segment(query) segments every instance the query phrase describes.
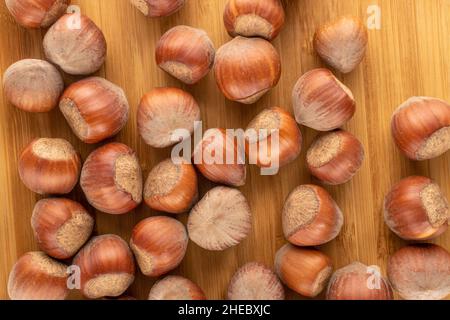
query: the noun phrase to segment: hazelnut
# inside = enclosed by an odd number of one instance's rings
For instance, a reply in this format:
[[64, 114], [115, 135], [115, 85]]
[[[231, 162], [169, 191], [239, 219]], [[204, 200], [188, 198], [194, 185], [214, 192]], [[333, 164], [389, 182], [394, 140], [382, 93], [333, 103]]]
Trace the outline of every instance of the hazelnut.
[[422, 245], [412, 245], [402, 248], [390, 257], [388, 264], [388, 277], [393, 287], [404, 299], [411, 300], [438, 300], [446, 298], [450, 293], [450, 254], [442, 247], [432, 244], [424, 244]]
[[221, 251], [237, 245], [245, 239], [251, 231], [252, 219], [249, 205], [245, 197], [239, 190], [226, 187], [216, 187], [208, 192], [194, 207], [189, 215], [187, 227], [190, 239], [198, 245], [206, 250]]
[[284, 300], [285, 296], [283, 286], [274, 272], [261, 263], [252, 262], [246, 264], [237, 271], [232, 278], [229, 285], [227, 296], [229, 300]]
[[246, 38], [238, 36], [224, 45], [217, 51], [216, 60], [214, 67], [216, 81], [219, 88], [227, 99], [245, 104], [252, 104], [258, 101], [264, 94], [277, 85], [281, 75], [281, 63], [279, 55], [277, 51], [270, 42], [259, 38]]
[[44, 38], [43, 43], [45, 56], [51, 62], [59, 66], [64, 72], [74, 75], [86, 75], [91, 74], [100, 69], [105, 60], [107, 47], [105, 38], [102, 32], [91, 19], [84, 15], [72, 14], [65, 14], [49, 29]]
[[22, 181], [28, 189], [39, 194], [66, 194], [71, 192], [77, 183], [80, 175], [81, 163], [80, 156], [69, 142], [63, 139], [38, 138], [32, 141], [22, 152], [19, 161], [19, 174]]
[[28, 252], [18, 259], [10, 273], [7, 288], [9, 297], [13, 300], [64, 300], [68, 295], [69, 291], [67, 287], [67, 266], [57, 261], [52, 259], [42, 252]]
[[130, 2], [146, 16], [151, 17], [165, 17], [173, 14], [182, 8], [187, 0], [130, 0]]
[[438, 185], [429, 178], [417, 176], [413, 176], [402, 180], [394, 186], [385, 198], [384, 205], [384, 214], [386, 223], [392, 231], [402, 238], [408, 240], [426, 240], [434, 238], [444, 233], [447, 229], [450, 216], [449, 204], [444, 194]]
[[181, 25], [173, 28], [166, 32], [157, 43], [156, 50], [156, 63], [160, 68], [179, 80], [190, 85], [195, 84], [207, 75], [214, 64], [215, 52], [214, 45], [204, 30], [194, 28], [187, 26]]
[[[277, 107], [264, 110], [253, 119], [247, 127], [246, 132], [246, 151], [252, 164], [255, 158], [257, 165], [263, 167], [272, 166], [275, 162], [281, 167], [288, 164], [296, 159], [300, 154], [302, 146], [302, 134], [294, 118], [286, 111]], [[278, 134], [274, 147], [272, 144], [272, 138], [275, 133]]]
[[114, 136], [125, 126], [128, 119], [129, 111], [129, 105], [124, 92], [121, 88], [103, 78], [95, 77], [91, 77], [74, 83], [67, 88], [61, 98], [59, 107], [75, 135], [84, 142], [93, 144]]
[[56, 259], [68, 259], [75, 255], [89, 238], [92, 232], [94, 225], [94, 219], [86, 210], [83, 206], [76, 202], [68, 199], [60, 198], [51, 198], [49, 199], [43, 199], [37, 202], [34, 208], [31, 220], [31, 224], [40, 249]]
[[92, 152], [87, 159], [82, 169], [80, 182], [82, 190], [90, 204], [97, 209], [103, 212], [111, 214], [121, 214], [128, 213], [139, 205], [142, 200], [142, 174], [138, 159], [134, 151], [126, 145], [119, 143], [110, 143], [99, 148]]
[[307, 297], [315, 297], [321, 293], [325, 287], [332, 273], [333, 268], [331, 261], [326, 255], [315, 249], [299, 248], [287, 243], [277, 253], [275, 259], [275, 269], [282, 282], [291, 289], [300, 294]]
[[330, 280], [326, 296], [327, 300], [393, 300], [393, 294], [392, 289], [387, 279], [378, 275], [374, 274], [370, 271], [369, 267], [359, 262], [355, 262], [336, 271], [332, 276]]
[[132, 232], [132, 236], [130, 242], [130, 246], [135, 256], [141, 271], [145, 276], [156, 277], [162, 275], [174, 269], [180, 264], [184, 257], [187, 249], [188, 241], [188, 236], [184, 225], [175, 219], [163, 216], [155, 216], [143, 220], [135, 226]]
[[283, 230], [285, 236], [288, 241], [295, 245], [302, 246], [315, 246], [324, 244], [336, 238], [342, 229], [344, 218], [342, 212], [336, 203], [327, 191], [319, 186], [311, 185], [301, 185], [292, 191], [285, 202], [282, 213]]
[[5, 0], [6, 6], [9, 11], [17, 23], [26, 28], [46, 28], [53, 24], [58, 18], [64, 14], [71, 0], [32, 0], [34, 1], [26, 0]]
[[435, 98], [423, 97], [412, 97], [402, 104], [394, 113], [391, 126], [394, 139], [397, 145], [404, 154], [410, 159], [419, 161], [432, 159], [444, 154], [450, 149], [450, 104], [444, 101]]
[[361, 167], [363, 163], [365, 156], [364, 148], [360, 141], [354, 136], [348, 132], [343, 130], [338, 130], [321, 135], [316, 138], [307, 153], [307, 161], [308, 167], [312, 174], [325, 184], [332, 185], [336, 185], [343, 184], [351, 180]]
[[178, 157], [176, 164], [170, 158], [160, 163], [151, 170], [144, 186], [144, 201], [149, 207], [155, 210], [177, 214], [188, 211], [198, 199], [198, 185], [197, 176], [193, 165], [187, 163]]
[[214, 182], [237, 187], [245, 185], [246, 177], [246, 169], [245, 160], [239, 151], [239, 145], [236, 137], [232, 137], [223, 129], [209, 129], [205, 133], [201, 142], [194, 148], [193, 159], [195, 164], [199, 171], [208, 179]]
[[360, 64], [364, 57], [366, 52], [368, 41], [368, 34], [367, 29], [361, 21], [354, 17], [346, 16], [327, 23], [319, 27], [316, 32], [314, 38], [314, 48], [322, 59], [328, 64], [343, 73], [348, 73], [354, 70]]
[[354, 97], [350, 89], [342, 83], [327, 69], [314, 69], [304, 74], [297, 82], [293, 90], [293, 102], [295, 117], [298, 123], [319, 131], [330, 131], [339, 128], [348, 122], [353, 116], [356, 110]]
[[148, 145], [157, 148], [163, 148], [171, 146], [182, 140], [172, 135], [178, 130], [183, 128], [193, 134], [195, 122], [201, 119], [200, 109], [196, 101], [192, 95], [180, 89], [174, 88], [157, 88], [144, 95], [139, 106], [137, 117], [138, 128], [141, 136]]
[[180, 276], [167, 276], [161, 280], [157, 281], [151, 289], [149, 295], [148, 300], [206, 300], [205, 294], [201, 288], [196, 284], [190, 280]]
[[229, 0], [226, 5], [224, 13], [224, 20], [225, 26], [230, 36], [234, 37], [238, 35], [246, 37], [261, 37], [270, 41], [277, 37], [283, 27], [285, 20], [285, 13], [282, 4], [279, 0]]
[[116, 297], [121, 296], [134, 281], [135, 266], [133, 256], [126, 242], [118, 236], [114, 235], [102, 235], [93, 238], [84, 246], [74, 259], [73, 264], [80, 268], [81, 284], [81, 291], [84, 296], [91, 299], [96, 299], [104, 297]]
[[52, 65], [45, 61], [33, 59], [25, 59], [17, 62], [10, 66], [5, 72], [3, 78], [3, 85], [6, 98], [16, 107], [25, 111], [32, 112], [46, 112], [51, 110], [58, 104], [59, 98], [64, 88], [64, 82], [58, 70]]

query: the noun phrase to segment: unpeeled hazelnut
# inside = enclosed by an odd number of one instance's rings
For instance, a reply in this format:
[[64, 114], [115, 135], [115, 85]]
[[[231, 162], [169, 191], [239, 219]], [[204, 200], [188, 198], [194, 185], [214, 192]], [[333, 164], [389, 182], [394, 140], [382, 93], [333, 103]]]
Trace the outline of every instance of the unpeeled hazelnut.
[[187, 226], [190, 239], [198, 245], [206, 250], [221, 251], [237, 245], [245, 239], [251, 231], [252, 221], [251, 213], [249, 205], [245, 197], [239, 190], [226, 187], [216, 187], [208, 192], [194, 207], [190, 213]]
[[[255, 159], [258, 166], [265, 167], [272, 166], [275, 162], [281, 167], [290, 163], [296, 159], [300, 154], [302, 147], [302, 134], [294, 118], [286, 111], [278, 107], [275, 107], [264, 110], [253, 119], [247, 127], [246, 132], [246, 150], [251, 162]], [[274, 135], [278, 135], [273, 142]]]
[[221, 47], [217, 52], [214, 67], [215, 77], [218, 87], [227, 99], [245, 104], [252, 104], [258, 101], [264, 94], [277, 85], [281, 75], [281, 63], [279, 55], [277, 51], [270, 42], [260, 38], [246, 38], [238, 36]]
[[437, 184], [429, 178], [418, 176], [413, 176], [402, 180], [393, 187], [390, 192], [386, 195], [384, 203], [384, 215], [386, 223], [392, 231], [402, 238], [408, 240], [426, 240], [434, 238], [447, 231], [450, 214], [449, 204], [443, 192]]
[[71, 0], [5, 0], [6, 6], [9, 11], [17, 23], [26, 28], [44, 28], [48, 27], [56, 21], [60, 16], [64, 14]]
[[307, 152], [307, 161], [308, 167], [312, 174], [325, 184], [332, 185], [336, 185], [343, 184], [351, 180], [361, 167], [363, 163], [365, 156], [364, 148], [360, 141], [354, 136], [348, 132], [343, 130], [338, 130], [321, 135], [317, 137]]
[[238, 270], [233, 276], [228, 287], [227, 298], [230, 300], [284, 300], [285, 296], [283, 286], [275, 273], [264, 265], [256, 262], [252, 262], [246, 264]]
[[324, 189], [318, 186], [312, 185], [301, 185], [291, 192], [286, 201], [283, 208], [282, 215], [283, 229], [286, 239], [294, 245], [303, 246], [315, 246], [324, 244], [336, 238], [340, 232], [343, 225], [344, 218], [341, 210], [328, 192]]
[[212, 42], [204, 30], [194, 28], [187, 26], [181, 25], [173, 28], [166, 32], [157, 43], [155, 56], [157, 64], [160, 68], [179, 80], [190, 85], [195, 84], [207, 75], [214, 64], [215, 54], [215, 49]]
[[349, 121], [353, 116], [356, 110], [354, 97], [350, 89], [342, 83], [327, 69], [315, 69], [306, 73], [299, 79], [294, 88], [292, 94], [295, 117], [298, 123], [319, 131], [330, 131], [339, 128]]
[[77, 13], [72, 14], [65, 14], [49, 29], [44, 38], [43, 43], [45, 55], [48, 60], [57, 65], [66, 73], [74, 75], [86, 75], [91, 74], [100, 69], [105, 60], [107, 47], [105, 38], [102, 32], [91, 19], [84, 15], [80, 15]]
[[40, 249], [47, 253], [48, 255], [58, 259], [67, 259], [75, 255], [91, 235], [94, 224], [94, 219], [86, 210], [83, 206], [76, 202], [68, 199], [60, 198], [52, 198], [48, 199], [43, 199], [37, 202], [34, 208], [31, 220], [31, 225]]
[[32, 141], [22, 152], [19, 161], [19, 174], [22, 181], [31, 191], [41, 194], [65, 194], [70, 193], [78, 182], [81, 166], [81, 160], [78, 153], [69, 142], [63, 139], [38, 138]]
[[246, 169], [245, 160], [239, 151], [240, 147], [236, 137], [230, 135], [223, 129], [209, 129], [204, 135], [202, 140], [195, 148], [193, 154], [193, 159], [196, 166], [203, 176], [214, 182], [237, 187], [245, 185], [246, 177]]
[[28, 252], [18, 259], [10, 273], [7, 288], [9, 297], [13, 300], [64, 300], [68, 295], [69, 291], [67, 285], [67, 266], [57, 261], [52, 259], [42, 252]]
[[183, 213], [190, 209], [198, 198], [198, 185], [197, 176], [193, 165], [188, 163], [179, 157], [175, 159], [168, 159], [160, 163], [151, 170], [146, 181], [144, 188], [144, 201], [152, 209], [175, 214]]
[[275, 269], [282, 282], [291, 289], [300, 294], [307, 297], [315, 297], [321, 293], [325, 287], [332, 273], [333, 268], [331, 261], [326, 255], [319, 251], [314, 249], [296, 247], [290, 244], [285, 244], [277, 253], [275, 259]]
[[393, 287], [404, 299], [411, 300], [438, 300], [446, 298], [450, 293], [450, 253], [441, 247], [433, 244], [424, 244], [422, 245], [410, 245], [399, 250], [389, 258], [388, 267], [388, 277]]
[[410, 159], [419, 161], [433, 159], [447, 152], [450, 148], [450, 104], [442, 100], [428, 97], [412, 97], [402, 104], [394, 113], [391, 126], [394, 139], [397, 145], [404, 154]]
[[392, 289], [387, 279], [378, 274], [373, 272], [369, 267], [359, 262], [355, 262], [336, 271], [332, 276], [329, 283], [326, 296], [327, 300], [393, 300], [393, 294]]
[[206, 300], [206, 297], [202, 289], [196, 284], [190, 280], [186, 278], [179, 276], [167, 276], [161, 280], [157, 281], [153, 286], [150, 291], [148, 299], [151, 300]]
[[201, 119], [200, 109], [194, 97], [189, 93], [177, 88], [156, 88], [143, 96], [139, 106], [137, 117], [138, 128], [141, 136], [148, 145], [158, 148], [165, 148], [173, 145], [189, 137], [184, 137], [174, 136], [177, 130], [185, 129], [191, 134], [193, 134], [195, 122]]
[[95, 150], [89, 155], [85, 162], [81, 172], [80, 185], [87, 199], [92, 206], [103, 212], [111, 214], [121, 214], [128, 213], [139, 205], [142, 200], [142, 175], [140, 165], [136, 155], [134, 151], [126, 145], [119, 143], [110, 143]]
[[368, 40], [368, 36], [367, 29], [361, 21], [354, 17], [346, 16], [327, 23], [319, 27], [316, 32], [314, 38], [314, 48], [322, 59], [327, 63], [338, 70], [343, 73], [348, 73], [354, 70], [364, 58], [366, 52]]
[[285, 20], [285, 14], [282, 3], [278, 0], [229, 0], [225, 8], [224, 15], [224, 20], [225, 26], [230, 36], [234, 37], [238, 35], [246, 37], [261, 37], [270, 41], [277, 37], [283, 27]]
[[91, 299], [96, 299], [104, 297], [116, 297], [121, 296], [134, 281], [135, 266], [133, 256], [130, 249], [125, 241], [116, 235], [102, 235], [93, 238], [84, 246], [74, 259], [73, 264], [80, 268], [81, 291], [84, 296]]
[[165, 17], [173, 14], [182, 8], [187, 0], [130, 0], [131, 3], [142, 12], [145, 16], [152, 17]]
[[32, 112], [46, 112], [51, 110], [58, 104], [59, 98], [64, 88], [64, 82], [58, 70], [52, 65], [46, 61], [34, 59], [24, 59], [12, 64], [5, 72], [3, 76], [3, 83], [5, 96], [14, 106], [25, 111]]
[[175, 219], [163, 216], [157, 216], [144, 219], [134, 227], [130, 242], [130, 246], [135, 256], [141, 271], [144, 275], [151, 277], [156, 277], [164, 274], [174, 269], [180, 264], [184, 257], [187, 249], [188, 241], [188, 236], [184, 225]]
[[105, 79], [98, 77], [90, 77], [74, 83], [65, 90], [60, 100], [59, 107], [75, 135], [84, 142], [92, 144], [100, 142], [117, 134], [125, 125], [128, 119], [129, 111], [129, 105], [124, 92], [121, 88]]

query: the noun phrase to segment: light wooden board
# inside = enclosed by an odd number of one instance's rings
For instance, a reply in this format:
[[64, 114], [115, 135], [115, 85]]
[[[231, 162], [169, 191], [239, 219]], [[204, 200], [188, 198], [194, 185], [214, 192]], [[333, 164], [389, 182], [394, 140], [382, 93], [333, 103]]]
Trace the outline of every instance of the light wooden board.
[[[366, 149], [367, 158], [361, 171], [351, 182], [343, 186], [328, 188], [345, 213], [345, 225], [341, 234], [336, 240], [321, 249], [331, 256], [336, 268], [357, 260], [370, 265], [377, 264], [385, 270], [388, 255], [405, 244], [385, 227], [382, 217], [382, 199], [393, 183], [406, 176], [415, 174], [433, 177], [450, 197], [450, 153], [432, 161], [419, 163], [408, 161], [396, 148], [390, 136], [390, 118], [394, 109], [408, 97], [416, 95], [434, 96], [450, 101], [450, 0], [285, 0], [287, 19], [283, 32], [274, 42], [282, 57], [283, 74], [278, 86], [255, 105], [245, 106], [227, 101], [218, 90], [212, 73], [195, 86], [186, 87], [157, 68], [154, 61], [155, 43], [164, 32], [175, 25], [184, 24], [206, 29], [217, 47], [230, 40], [222, 23], [222, 13], [226, 0], [188, 0], [186, 5], [179, 13], [165, 19], [147, 19], [125, 0], [80, 0], [72, 2], [81, 6], [82, 12], [94, 20], [104, 32], [108, 43], [108, 56], [105, 66], [98, 74], [123, 87], [133, 108], [128, 125], [115, 139], [129, 145], [137, 151], [145, 174], [157, 163], [171, 154], [169, 149], [157, 150], [145, 145], [138, 135], [135, 118], [138, 101], [145, 92], [157, 86], [176, 86], [189, 90], [200, 103], [205, 127], [243, 128], [264, 107], [279, 106], [291, 110], [291, 90], [299, 76], [311, 69], [323, 65], [314, 52], [311, 42], [316, 26], [341, 14], [353, 14], [365, 19], [367, 6], [378, 3], [382, 11], [382, 28], [369, 32], [369, 48], [366, 59], [355, 72], [338, 77], [353, 90], [357, 101], [357, 113], [346, 128], [360, 138]], [[252, 206], [254, 227], [251, 235], [238, 247], [220, 253], [206, 252], [190, 242], [186, 259], [175, 272], [188, 277], [200, 285], [210, 299], [224, 298], [229, 279], [237, 268], [247, 262], [259, 261], [272, 266], [275, 252], [285, 241], [282, 233], [280, 213], [284, 200], [290, 191], [300, 184], [314, 182], [305, 166], [305, 150], [317, 133], [302, 127], [305, 142], [301, 157], [274, 177], [261, 177], [256, 167], [249, 167], [247, 184], [242, 189]], [[73, 143], [85, 159], [93, 147], [82, 144], [72, 133], [59, 110], [39, 115], [22, 112], [9, 104], [0, 92], [0, 298], [7, 298], [6, 285], [10, 269], [20, 254], [37, 249], [30, 225], [30, 217], [34, 204], [40, 197], [27, 190], [20, 181], [17, 169], [17, 159], [23, 147], [35, 137], [62, 137]], [[21, 58], [43, 58], [42, 47], [43, 30], [29, 31], [15, 25], [1, 0], [0, 5], [0, 72]], [[142, 219], [155, 213], [142, 205], [137, 211], [120, 217], [97, 213], [96, 234], [116, 233], [128, 241], [133, 226]], [[139, 298], [146, 298], [154, 280], [139, 274], [129, 293]], [[435, 241], [450, 250], [450, 232]], [[202, 178], [200, 189], [202, 195], [214, 185]], [[78, 187], [71, 197], [85, 203]], [[289, 298], [299, 297], [289, 292]], [[74, 78], [66, 77], [69, 84]], [[186, 214], [179, 219], [186, 221]]]

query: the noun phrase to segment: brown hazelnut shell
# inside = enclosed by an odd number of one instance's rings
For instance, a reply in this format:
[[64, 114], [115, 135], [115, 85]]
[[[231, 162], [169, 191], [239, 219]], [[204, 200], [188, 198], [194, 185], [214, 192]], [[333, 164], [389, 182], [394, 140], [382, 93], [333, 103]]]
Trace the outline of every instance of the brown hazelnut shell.
[[[247, 127], [246, 134], [250, 130], [258, 135], [254, 137], [247, 135], [246, 140], [246, 152], [251, 163], [253, 163], [252, 159], [256, 159], [256, 164], [261, 167], [269, 167], [275, 162], [272, 160], [278, 158], [278, 165], [281, 167], [293, 162], [300, 155], [302, 147], [302, 134], [295, 120], [290, 113], [279, 107], [272, 107], [264, 110], [253, 119]], [[272, 153], [272, 130], [278, 130], [279, 139], [279, 145], [278, 152]], [[267, 134], [260, 131], [267, 130]], [[264, 145], [260, 146], [263, 141]]]
[[114, 136], [125, 126], [129, 115], [129, 105], [124, 92], [121, 88], [105, 79], [98, 77], [90, 77], [74, 83], [65, 90], [60, 100], [59, 107], [72, 130], [79, 139], [86, 143], [93, 144]]
[[68, 259], [75, 255], [88, 239], [92, 232], [94, 225], [94, 218], [87, 212], [85, 208], [75, 201], [63, 198], [51, 198], [47, 199], [43, 199], [37, 202], [34, 208], [31, 220], [31, 225], [40, 249], [47, 253], [48, 255], [57, 259]]
[[138, 206], [142, 200], [142, 174], [139, 162], [134, 151], [129, 147], [121, 143], [110, 143], [93, 151], [86, 160], [82, 169], [80, 183], [82, 189], [87, 199], [92, 206], [103, 212], [111, 214], [124, 214], [129, 212]]
[[442, 100], [428, 97], [412, 97], [402, 104], [393, 114], [391, 125], [392, 134], [397, 145], [402, 152], [410, 159], [419, 161], [433, 159], [447, 152], [450, 148], [450, 104]]
[[285, 244], [277, 253], [275, 259], [275, 269], [277, 274], [283, 283], [295, 292], [307, 297], [315, 297], [321, 293], [325, 287], [332, 273], [332, 263], [328, 256], [315, 249], [296, 247], [290, 244]]
[[206, 300], [206, 297], [202, 289], [196, 284], [190, 280], [186, 278], [180, 276], [170, 275], [156, 282], [151, 289], [149, 295], [148, 300]]
[[37, 138], [30, 143], [22, 152], [18, 164], [20, 178], [27, 188], [36, 193], [41, 194], [65, 194], [70, 193], [78, 182], [81, 168], [81, 160], [78, 153], [69, 142], [63, 139]]
[[234, 37], [238, 35], [246, 37], [261, 37], [270, 41], [277, 37], [283, 27], [285, 20], [285, 13], [282, 3], [278, 0], [229, 0], [226, 5], [223, 17], [225, 26], [230, 36]]
[[197, 175], [193, 166], [179, 157], [176, 161], [181, 163], [175, 164], [172, 159], [168, 159], [160, 163], [151, 170], [146, 181], [144, 188], [144, 201], [149, 207], [155, 210], [176, 214], [182, 213], [188, 211], [198, 199], [198, 182]]
[[329, 69], [313, 69], [302, 76], [295, 85], [292, 94], [295, 117], [298, 123], [319, 131], [330, 131], [339, 128], [348, 122], [355, 114], [356, 108], [354, 97], [350, 89], [348, 88], [335, 77]]
[[121, 296], [134, 280], [135, 267], [134, 260], [132, 253], [126, 242], [118, 236], [109, 234], [94, 237], [83, 247], [73, 260], [73, 265], [80, 267], [81, 285], [81, 291], [84, 296], [91, 299], [95, 299], [105, 297], [116, 297]]
[[183, 82], [190, 85], [195, 84], [207, 75], [214, 64], [215, 54], [215, 47], [205, 31], [187, 26], [179, 25], [166, 32], [157, 43], [155, 56], [157, 65], [162, 69], [174, 77]]
[[35, 0], [31, 1], [29, 0], [5, 0], [6, 7], [14, 18], [17, 23], [26, 28], [45, 28], [51, 25], [61, 16], [65, 13], [70, 2], [70, 0]]
[[302, 185], [293, 190], [285, 202], [282, 213], [283, 231], [287, 240], [293, 244], [299, 246], [315, 246], [322, 245], [336, 238], [340, 232], [343, 225], [344, 219], [342, 212], [329, 193], [321, 187], [313, 185]]
[[316, 138], [307, 153], [307, 161], [308, 167], [312, 174], [325, 184], [332, 185], [344, 184], [352, 179], [360, 169], [363, 163], [365, 156], [364, 148], [360, 141], [355, 136], [348, 132], [343, 130], [337, 130], [332, 132], [321, 135]]
[[155, 216], [143, 220], [136, 225], [133, 230], [130, 242], [130, 246], [136, 258], [141, 271], [145, 275], [151, 277], [158, 277], [176, 268], [182, 261], [186, 253], [188, 242], [188, 237], [185, 226], [176, 219], [163, 216]]
[[412, 176], [402, 180], [396, 184], [386, 196], [384, 203], [384, 215], [386, 223], [392, 231], [402, 238], [408, 240], [415, 240], [419, 241], [432, 239], [437, 237], [447, 230], [450, 217], [450, 213], [449, 204], [443, 192], [437, 184], [429, 178], [418, 176]]
[[[51, 27], [47, 32], [43, 41], [44, 52], [47, 60], [57, 65], [65, 72], [72, 75], [89, 75], [99, 70], [102, 66], [106, 58], [107, 44], [103, 33], [91, 19], [84, 15], [72, 14], [65, 14], [57, 21]], [[80, 26], [71, 27], [75, 24], [79, 22]]]
[[343, 73], [348, 73], [354, 70], [361, 62], [365, 56], [368, 42], [368, 34], [366, 26], [357, 18], [349, 16], [345, 16], [329, 22], [319, 27], [316, 32], [313, 41], [315, 50], [323, 60], [331, 66]]
[[63, 300], [68, 296], [69, 292], [67, 285], [67, 266], [57, 261], [50, 258], [42, 252], [28, 252], [19, 258], [13, 267], [10, 273], [7, 288], [9, 297], [13, 300]]
[[145, 16], [152, 17], [165, 17], [173, 14], [182, 8], [187, 0], [130, 0], [130, 2], [142, 12]]
[[216, 54], [216, 61], [214, 65], [215, 78], [218, 86], [227, 99], [245, 104], [252, 104], [259, 100], [264, 94], [277, 85], [281, 75], [281, 64], [280, 57], [277, 51], [270, 42], [260, 38], [246, 38], [238, 36], [221, 47]]
[[52, 65], [46, 61], [34, 59], [24, 59], [12, 64], [5, 72], [3, 76], [3, 84], [5, 96], [12, 104], [18, 108], [28, 112], [47, 112], [53, 109], [58, 104], [59, 98], [64, 89], [64, 82], [58, 70]]

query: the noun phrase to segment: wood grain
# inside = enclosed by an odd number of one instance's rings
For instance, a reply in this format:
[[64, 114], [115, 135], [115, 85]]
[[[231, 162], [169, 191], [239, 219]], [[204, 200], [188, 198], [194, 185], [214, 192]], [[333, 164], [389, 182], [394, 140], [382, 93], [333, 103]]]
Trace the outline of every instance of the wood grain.
[[[245, 106], [227, 101], [218, 90], [212, 73], [195, 86], [186, 87], [157, 68], [154, 61], [155, 43], [166, 30], [182, 23], [207, 30], [217, 48], [229, 40], [222, 22], [222, 11], [226, 0], [189, 0], [183, 9], [171, 17], [160, 19], [147, 19], [125, 0], [80, 0], [72, 2], [81, 6], [82, 12], [92, 18], [104, 31], [108, 44], [107, 62], [99, 74], [124, 88], [133, 109], [127, 126], [115, 139], [129, 145], [137, 151], [145, 174], [157, 163], [170, 155], [170, 149], [157, 150], [145, 145], [138, 135], [135, 118], [138, 101], [146, 91], [159, 86], [176, 86], [189, 90], [200, 103], [205, 127], [242, 128], [264, 107], [281, 106], [291, 111], [291, 89], [301, 74], [323, 64], [315, 54], [312, 45], [312, 37], [317, 26], [338, 15], [352, 14], [365, 19], [368, 5], [378, 4], [382, 11], [382, 29], [369, 31], [369, 48], [366, 59], [357, 70], [348, 75], [337, 75], [353, 91], [357, 101], [357, 113], [346, 128], [360, 138], [365, 147], [367, 158], [361, 171], [352, 181], [342, 186], [328, 188], [345, 213], [345, 226], [339, 238], [321, 249], [332, 257], [335, 267], [341, 267], [355, 260], [371, 265], [376, 264], [385, 269], [388, 255], [405, 244], [387, 229], [382, 218], [382, 200], [392, 184], [404, 177], [414, 174], [429, 176], [438, 182], [450, 197], [450, 153], [431, 161], [417, 163], [408, 160], [399, 153], [390, 136], [390, 118], [394, 109], [408, 97], [417, 95], [434, 96], [450, 101], [450, 0], [285, 0], [287, 19], [283, 32], [274, 42], [282, 57], [283, 74], [279, 85], [255, 105]], [[208, 252], [190, 243], [187, 255], [181, 266], [173, 272], [186, 276], [199, 284], [211, 300], [224, 298], [228, 282], [235, 270], [246, 262], [257, 261], [272, 265], [275, 252], [285, 241], [282, 233], [280, 213], [285, 197], [299, 184], [314, 182], [305, 166], [305, 150], [317, 133], [302, 127], [305, 140], [302, 155], [296, 162], [282, 169], [279, 175], [272, 177], [260, 177], [257, 167], [250, 167], [246, 186], [241, 188], [249, 200], [254, 216], [252, 233], [240, 246], [221, 253]], [[7, 298], [6, 285], [9, 272], [16, 259], [25, 252], [37, 249], [30, 225], [31, 212], [35, 203], [40, 197], [27, 190], [20, 180], [17, 170], [17, 159], [23, 147], [35, 137], [63, 137], [75, 145], [85, 159], [94, 147], [82, 144], [73, 134], [58, 109], [43, 115], [25, 113], [11, 106], [0, 91], [1, 102], [0, 123], [0, 253], [0, 298]], [[4, 72], [11, 63], [24, 58], [43, 58], [42, 47], [43, 30], [26, 30], [15, 24], [1, 0], [0, 9], [0, 73]], [[116, 233], [128, 241], [132, 227], [143, 218], [157, 213], [142, 205], [135, 212], [119, 217], [96, 212], [96, 234]], [[128, 293], [145, 299], [154, 280], [140, 275]], [[450, 231], [435, 241], [450, 250]], [[214, 185], [201, 178], [201, 195]], [[70, 197], [86, 204], [78, 187]], [[75, 81], [74, 77], [66, 77], [66, 84]], [[294, 293], [288, 293], [289, 298], [299, 298]], [[179, 219], [186, 221], [186, 214]]]

